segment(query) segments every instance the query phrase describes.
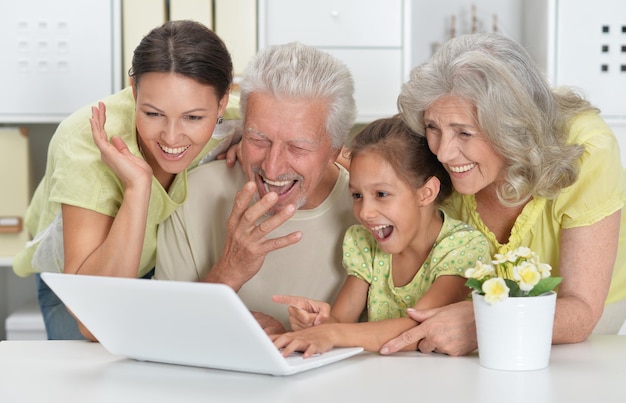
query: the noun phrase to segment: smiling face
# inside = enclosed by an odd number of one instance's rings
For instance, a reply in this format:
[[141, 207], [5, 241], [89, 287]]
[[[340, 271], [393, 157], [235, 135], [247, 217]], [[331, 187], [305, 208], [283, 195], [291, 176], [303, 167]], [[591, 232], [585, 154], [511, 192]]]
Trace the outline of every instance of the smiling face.
[[504, 179], [505, 173], [505, 159], [495, 151], [477, 124], [476, 109], [469, 101], [452, 96], [441, 97], [424, 112], [424, 124], [429, 147], [449, 172], [455, 191], [464, 194], [475, 194], [486, 188], [492, 188], [495, 183]]
[[373, 234], [382, 250], [387, 253], [396, 254], [405, 250], [417, 239], [420, 225], [423, 221], [420, 211], [420, 190], [413, 188], [399, 177], [392, 167], [380, 154], [375, 152], [366, 151], [354, 156], [351, 160], [350, 166], [351, 172], [349, 188], [353, 198], [353, 211], [355, 216], [363, 226]]
[[325, 130], [326, 116], [326, 107], [323, 101], [291, 100], [277, 99], [267, 94], [253, 93], [249, 96], [241, 148], [241, 164], [249, 179], [257, 184], [258, 195], [262, 197], [270, 191], [276, 192], [280, 198], [270, 214], [292, 203], [298, 208], [309, 209], [317, 207], [328, 195], [334, 186], [338, 171], [334, 163], [339, 151], [332, 149], [330, 139]]
[[219, 100], [213, 87], [201, 84], [194, 80], [179, 74], [150, 72], [142, 75], [138, 85], [133, 87], [136, 103], [136, 124], [142, 151], [154, 174], [164, 186], [172, 180], [175, 175], [185, 170], [198, 155], [210, 139], [214, 130], [218, 116], [223, 115], [228, 101], [228, 95]]

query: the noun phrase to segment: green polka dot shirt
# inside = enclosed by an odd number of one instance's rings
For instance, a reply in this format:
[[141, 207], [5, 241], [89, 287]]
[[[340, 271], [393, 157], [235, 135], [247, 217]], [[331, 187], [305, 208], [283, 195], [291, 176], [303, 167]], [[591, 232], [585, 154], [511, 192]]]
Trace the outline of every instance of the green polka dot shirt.
[[353, 225], [345, 233], [343, 244], [343, 265], [348, 274], [362, 279], [369, 284], [367, 308], [369, 321], [375, 321], [406, 316], [406, 309], [415, 305], [437, 278], [442, 275], [464, 276], [466, 269], [474, 267], [477, 261], [490, 262], [490, 251], [485, 237], [472, 227], [444, 214], [444, 224], [428, 257], [411, 282], [401, 287], [395, 287], [393, 283], [391, 255], [380, 250], [374, 236], [361, 225]]

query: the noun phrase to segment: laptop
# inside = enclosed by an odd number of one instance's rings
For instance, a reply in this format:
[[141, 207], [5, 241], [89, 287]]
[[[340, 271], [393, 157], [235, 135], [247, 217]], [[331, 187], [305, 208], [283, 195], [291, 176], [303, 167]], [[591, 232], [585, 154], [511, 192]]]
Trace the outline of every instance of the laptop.
[[223, 284], [217, 284], [50, 273], [42, 273], [42, 278], [63, 302], [92, 333], [106, 350], [114, 354], [138, 360], [274, 375], [289, 375], [316, 368], [347, 358], [361, 352], [362, 348], [336, 348], [328, 352], [304, 359], [300, 354], [283, 357], [233, 289]]

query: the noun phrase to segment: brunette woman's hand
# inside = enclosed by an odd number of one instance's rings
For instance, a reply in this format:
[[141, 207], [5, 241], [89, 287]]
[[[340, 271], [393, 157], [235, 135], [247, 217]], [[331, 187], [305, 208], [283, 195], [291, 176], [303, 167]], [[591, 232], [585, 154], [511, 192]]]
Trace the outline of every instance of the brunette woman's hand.
[[93, 138], [96, 145], [100, 151], [102, 160], [119, 178], [126, 189], [137, 186], [151, 186], [151, 183], [153, 171], [149, 164], [143, 159], [132, 154], [123, 140], [118, 136], [112, 136], [110, 143], [104, 127], [106, 122], [106, 106], [100, 101], [97, 106], [92, 107], [92, 115], [90, 122]]

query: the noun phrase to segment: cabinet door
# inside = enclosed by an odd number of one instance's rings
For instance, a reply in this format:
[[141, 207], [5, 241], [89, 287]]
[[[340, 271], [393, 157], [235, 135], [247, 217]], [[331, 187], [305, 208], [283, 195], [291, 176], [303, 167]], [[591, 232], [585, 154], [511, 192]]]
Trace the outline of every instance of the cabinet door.
[[402, 47], [402, 0], [263, 0], [261, 5], [265, 15], [265, 21], [259, 23], [261, 40], [261, 46], [297, 41], [318, 47]]
[[335, 55], [349, 67], [355, 80], [355, 96], [358, 110], [357, 123], [366, 123], [381, 117], [386, 117], [397, 113], [396, 102], [403, 80], [407, 78], [411, 60], [410, 29], [411, 1], [404, 0], [259, 0], [259, 48], [295, 41], [299, 41], [316, 47]]
[[567, 85], [579, 88], [590, 101], [601, 109], [603, 116], [622, 119], [626, 118], [626, 111], [624, 94], [626, 90], [626, 3], [622, 0], [604, 0], [599, 3], [586, 0], [569, 0], [558, 2], [556, 26], [556, 69], [555, 80], [557, 85]]
[[374, 50], [352, 49], [339, 49], [321, 48], [334, 55], [345, 63], [351, 69], [355, 82], [355, 97], [357, 101], [358, 113], [357, 122], [366, 123], [381, 117], [387, 117], [398, 113], [396, 103], [402, 84], [402, 53], [400, 49], [378, 49]]
[[119, 0], [95, 0], [91, 1], [71, 0], [23, 0], [19, 1], [3, 1], [0, 7], [0, 48], [2, 52], [2, 62], [0, 66], [0, 85], [3, 95], [0, 99], [0, 122], [11, 123], [46, 123], [59, 122], [73, 111], [120, 89], [121, 77], [119, 46]]

